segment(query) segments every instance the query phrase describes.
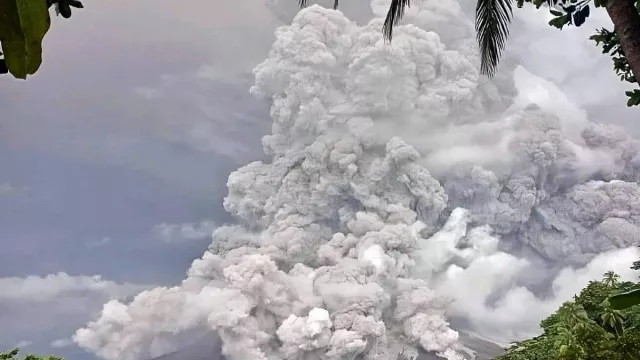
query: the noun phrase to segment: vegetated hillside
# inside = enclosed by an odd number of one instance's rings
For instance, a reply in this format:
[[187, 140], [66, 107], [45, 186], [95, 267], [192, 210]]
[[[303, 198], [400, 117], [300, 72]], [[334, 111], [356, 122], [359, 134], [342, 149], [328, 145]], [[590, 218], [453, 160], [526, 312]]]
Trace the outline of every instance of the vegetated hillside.
[[[503, 355], [498, 357], [499, 360], [629, 360], [640, 359], [640, 305], [636, 305], [624, 310], [616, 310], [610, 304], [608, 298], [615, 294], [637, 288], [639, 283], [622, 281], [618, 275], [609, 270], [600, 281], [592, 281], [577, 295], [571, 301], [567, 301], [554, 313], [541, 322], [543, 334], [534, 338], [522, 341], [514, 345]], [[632, 268], [636, 269], [640, 268], [640, 262], [636, 262]]]

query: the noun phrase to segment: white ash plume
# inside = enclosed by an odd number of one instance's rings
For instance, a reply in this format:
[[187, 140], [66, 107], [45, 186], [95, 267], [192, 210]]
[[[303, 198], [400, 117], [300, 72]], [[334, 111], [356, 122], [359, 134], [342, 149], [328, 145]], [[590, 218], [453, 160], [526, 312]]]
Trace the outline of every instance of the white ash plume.
[[[300, 13], [292, 25], [280, 29], [270, 58], [256, 69], [255, 94], [272, 100], [271, 114], [274, 119], [273, 134], [264, 138], [265, 152], [274, 159], [271, 163], [253, 162], [230, 175], [225, 208], [249, 226], [244, 235], [239, 227], [218, 229], [211, 252], [193, 265], [189, 277], [182, 286], [164, 291], [184, 295], [173, 301], [176, 314], [186, 307], [177, 306], [188, 299], [207, 301], [206, 325], [218, 331], [223, 343], [222, 351], [229, 359], [342, 359], [346, 358], [387, 359], [396, 357], [400, 351], [420, 347], [452, 359], [461, 359], [457, 333], [449, 328], [444, 314], [448, 303], [429, 289], [426, 281], [409, 278], [413, 261], [410, 254], [419, 246], [421, 228], [435, 225], [448, 200], [443, 189], [427, 170], [415, 163], [421, 154], [399, 138], [382, 138], [375, 131], [370, 111], [389, 113], [413, 108], [412, 100], [397, 96], [413, 88], [414, 95], [427, 101], [437, 69], [460, 65], [437, 60], [442, 48], [437, 36], [415, 28], [405, 28], [406, 48], [416, 47], [415, 54], [407, 59], [406, 52], [387, 48], [376, 27], [358, 27], [338, 12], [312, 7]], [[124, 336], [140, 343], [129, 347], [100, 332], [104, 318], [77, 332], [76, 340], [105, 358], [131, 359], [154, 354], [153, 344], [158, 337], [137, 335], [139, 328], [119, 324], [118, 338]], [[420, 77], [400, 76], [400, 81], [390, 82], [397, 73], [415, 74], [417, 61], [422, 55], [435, 56], [434, 61], [421, 67]], [[156, 335], [176, 331], [176, 325], [161, 318], [153, 325]], [[143, 293], [130, 304], [131, 310], [148, 301], [149, 293]], [[473, 80], [478, 75], [470, 63], [461, 62]], [[438, 97], [455, 97], [451, 87]], [[459, 87], [471, 87], [460, 78]], [[366, 42], [358, 41], [364, 35], [372, 38]], [[448, 59], [455, 60], [454, 54], [443, 54]], [[132, 323], [149, 320], [131, 318]], [[323, 42], [335, 44], [329, 49]], [[378, 87], [387, 82], [386, 90]]]
[[[466, 316], [475, 330], [491, 328], [487, 314], [515, 306], [519, 294], [544, 313], [550, 306], [516, 282], [531, 263], [503, 250], [509, 243], [533, 249], [548, 260], [562, 260], [571, 252], [582, 263], [598, 252], [633, 245], [638, 205], [636, 195], [637, 167], [635, 142], [612, 128], [582, 124], [581, 137], [567, 133], [564, 121], [542, 108], [513, 106], [516, 95], [512, 67], [507, 67], [492, 84], [479, 76], [477, 52], [464, 31], [443, 43], [437, 34], [420, 28], [438, 13], [435, 7], [418, 3], [412, 17], [425, 19], [421, 24], [396, 27], [392, 47], [383, 41], [379, 17], [360, 27], [340, 12], [312, 6], [300, 12], [289, 26], [279, 27], [270, 57], [255, 68], [256, 83], [251, 92], [271, 103], [272, 133], [262, 139], [269, 162], [251, 162], [230, 175], [224, 206], [241, 224], [217, 228], [210, 250], [194, 262], [182, 285], [140, 293], [130, 304], [108, 303], [99, 318], [75, 334], [76, 343], [108, 360], [137, 360], [175, 350], [182, 345], [175, 335], [198, 329], [216, 330], [223, 342], [222, 351], [230, 360], [334, 360], [343, 359], [384, 360], [430, 351], [450, 360], [465, 359], [465, 352], [447, 316]], [[486, 280], [460, 294], [451, 284], [472, 284], [474, 274]], [[373, 0], [373, 13], [388, 2]], [[490, 309], [484, 300], [498, 297]], [[503, 325], [518, 326], [508, 319], [501, 319]], [[479, 302], [464, 302], [466, 296]]]

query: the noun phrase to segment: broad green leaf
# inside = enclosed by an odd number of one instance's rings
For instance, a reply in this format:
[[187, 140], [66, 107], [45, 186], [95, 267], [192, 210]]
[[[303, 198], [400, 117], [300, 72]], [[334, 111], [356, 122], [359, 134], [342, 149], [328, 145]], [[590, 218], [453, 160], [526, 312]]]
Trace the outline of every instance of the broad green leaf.
[[[627, 104], [628, 107], [636, 106], [640, 105], [640, 89], [636, 89], [632, 91], [626, 91], [625, 93], [629, 98]], [[635, 262], [634, 265], [635, 267]]]
[[5, 60], [10, 73], [17, 78], [24, 79], [38, 70], [42, 62], [42, 41], [50, 26], [50, 20], [46, 0], [1, 0], [0, 5], [0, 34]]
[[640, 304], [640, 289], [636, 289], [631, 291], [612, 296], [609, 298], [609, 302], [612, 308], [618, 310], [623, 310], [631, 307]]
[[590, 15], [590, 7], [587, 5], [574, 13], [573, 14], [574, 25], [578, 27], [582, 25]]
[[570, 15], [568, 14], [566, 15], [560, 16], [555, 18], [550, 21], [549, 20], [549, 25], [556, 27], [561, 30], [570, 20]]

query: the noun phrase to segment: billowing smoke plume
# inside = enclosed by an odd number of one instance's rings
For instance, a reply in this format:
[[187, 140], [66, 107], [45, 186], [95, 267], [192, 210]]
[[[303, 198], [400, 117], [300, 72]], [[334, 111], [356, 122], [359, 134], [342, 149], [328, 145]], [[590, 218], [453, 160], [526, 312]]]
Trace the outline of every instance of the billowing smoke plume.
[[[587, 123], [582, 112], [554, 114], [552, 106], [522, 104], [514, 80], [515, 67], [507, 61], [494, 83], [480, 77], [471, 28], [454, 3], [438, 8], [433, 1], [415, 3], [406, 20], [415, 24], [397, 27], [392, 45], [385, 44], [379, 29], [388, 1], [374, 0], [371, 7], [377, 18], [361, 26], [347, 19], [341, 12], [313, 6], [300, 12], [289, 26], [279, 27], [270, 56], [255, 69], [254, 95], [271, 103], [272, 133], [262, 139], [269, 162], [251, 162], [230, 175], [224, 207], [240, 221], [238, 225], [217, 228], [210, 249], [193, 264], [181, 285], [142, 292], [129, 304], [108, 302], [99, 317], [75, 334], [76, 343], [108, 360], [138, 360], [175, 350], [193, 329], [214, 329], [223, 341], [222, 352], [231, 360], [265, 360], [396, 359], [400, 353], [409, 359], [424, 350], [451, 360], [470, 357], [449, 322], [455, 319], [462, 327], [499, 340], [527, 336], [536, 331], [537, 322], [593, 278], [611, 269], [629, 279], [629, 264], [635, 259], [640, 223], [640, 189], [637, 184], [640, 146], [620, 129]], [[527, 286], [542, 283], [542, 275], [556, 277], [543, 299]], [[541, 261], [559, 270], [530, 277]], [[439, 25], [458, 28], [442, 36], [424, 29]], [[575, 271], [561, 266], [589, 264]]]

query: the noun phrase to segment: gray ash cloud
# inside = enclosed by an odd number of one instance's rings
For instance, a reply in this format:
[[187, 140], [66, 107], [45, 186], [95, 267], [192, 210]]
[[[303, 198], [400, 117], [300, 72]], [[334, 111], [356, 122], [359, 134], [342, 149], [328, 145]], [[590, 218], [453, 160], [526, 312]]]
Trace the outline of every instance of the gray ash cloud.
[[[281, 360], [395, 359], [401, 352], [413, 357], [424, 351], [452, 360], [470, 358], [450, 319], [464, 319], [466, 330], [502, 342], [535, 334], [539, 321], [594, 277], [610, 269], [632, 277], [628, 265], [639, 253], [633, 246], [638, 224], [637, 144], [618, 128], [590, 124], [581, 112], [560, 96], [534, 107], [524, 100], [514, 79], [538, 81], [508, 60], [493, 83], [478, 75], [478, 54], [468, 31], [470, 21], [455, 4], [417, 3], [407, 16], [408, 25], [397, 27], [392, 47], [385, 43], [379, 30], [387, 0], [372, 0], [371, 9], [378, 17], [359, 25], [338, 11], [312, 6], [300, 12], [289, 25], [278, 29], [270, 56], [254, 69], [255, 83], [250, 92], [270, 105], [273, 131], [262, 140], [267, 160], [249, 163], [230, 175], [224, 207], [238, 222], [215, 229], [211, 247], [201, 258], [194, 261], [181, 285], [144, 291], [128, 304], [115, 301], [106, 304], [100, 316], [75, 333], [76, 343], [108, 360], [137, 360], [177, 350], [188, 343], [192, 330], [215, 331], [222, 341], [221, 352], [230, 360]], [[556, 265], [547, 298], [537, 297], [525, 278], [537, 264], [522, 248]]]

